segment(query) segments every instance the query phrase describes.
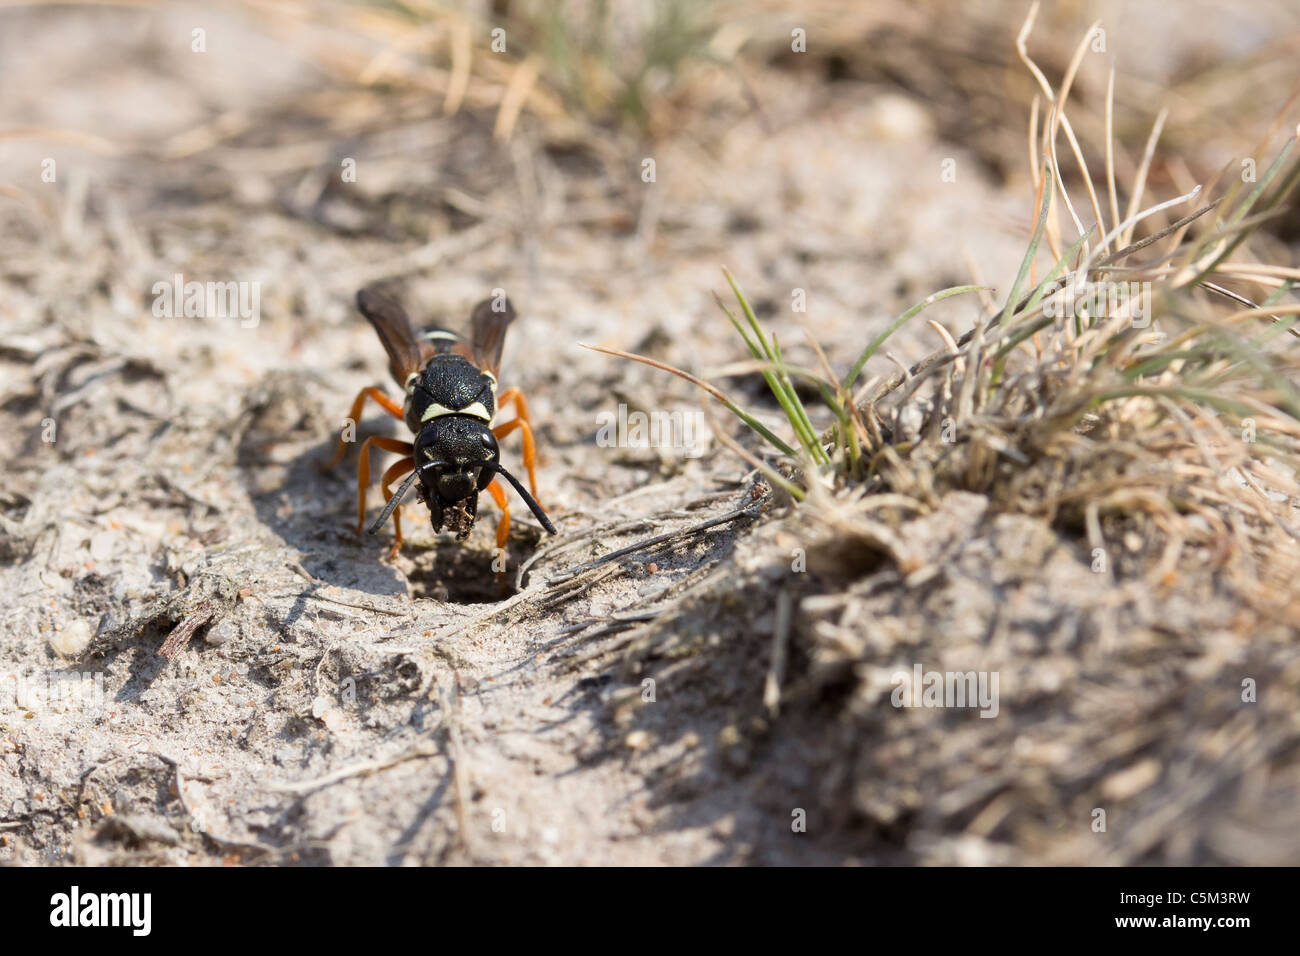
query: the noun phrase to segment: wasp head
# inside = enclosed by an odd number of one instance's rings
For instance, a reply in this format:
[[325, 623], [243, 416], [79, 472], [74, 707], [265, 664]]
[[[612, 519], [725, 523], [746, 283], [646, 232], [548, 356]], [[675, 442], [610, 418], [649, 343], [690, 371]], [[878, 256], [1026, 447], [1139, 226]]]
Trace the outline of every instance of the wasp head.
[[498, 442], [485, 421], [466, 416], [450, 415], [433, 420], [420, 431], [415, 440], [414, 455], [424, 501], [430, 511], [434, 530], [441, 531], [444, 524], [462, 540], [468, 535], [476, 514], [478, 496], [491, 482], [499, 466]]
[[417, 435], [412, 449], [415, 468], [388, 502], [380, 516], [369, 528], [371, 534], [377, 533], [405, 497], [408, 490], [418, 477], [421, 497], [430, 511], [433, 530], [437, 532], [446, 528], [462, 540], [468, 537], [476, 516], [478, 496], [498, 474], [513, 487], [548, 533], [555, 534], [556, 528], [536, 501], [512, 474], [500, 464], [497, 440], [485, 421], [465, 415], [447, 415], [430, 421]]

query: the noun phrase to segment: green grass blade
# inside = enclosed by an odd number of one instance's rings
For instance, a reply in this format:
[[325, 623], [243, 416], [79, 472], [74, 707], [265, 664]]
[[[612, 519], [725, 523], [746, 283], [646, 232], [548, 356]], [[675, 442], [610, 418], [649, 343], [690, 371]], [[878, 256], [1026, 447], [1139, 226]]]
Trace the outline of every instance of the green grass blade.
[[851, 369], [844, 382], [844, 388], [850, 389], [866, 364], [890, 336], [909, 320], [931, 305], [950, 297], [986, 288], [978, 285], [969, 285], [948, 288], [928, 296], [897, 317], [887, 328], [872, 340]]

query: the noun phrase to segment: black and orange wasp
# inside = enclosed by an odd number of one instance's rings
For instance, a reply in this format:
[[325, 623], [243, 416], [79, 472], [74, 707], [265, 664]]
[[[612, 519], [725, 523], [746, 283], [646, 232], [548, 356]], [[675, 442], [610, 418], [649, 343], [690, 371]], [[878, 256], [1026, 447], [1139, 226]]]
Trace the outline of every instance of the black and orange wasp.
[[[498, 393], [497, 375], [506, 333], [517, 313], [504, 295], [480, 301], [472, 311], [468, 340], [457, 332], [435, 327], [416, 332], [402, 304], [380, 289], [366, 287], [357, 293], [357, 306], [376, 331], [388, 355], [393, 378], [404, 389], [404, 402], [400, 407], [376, 387], [363, 388], [354, 400], [348, 420], [357, 423], [367, 397], [407, 425], [414, 436], [414, 442], [372, 435], [361, 444], [358, 468], [358, 534], [365, 525], [366, 495], [370, 480], [370, 453], [372, 446], [404, 456], [384, 471], [381, 483], [387, 505], [368, 530], [374, 535], [392, 515], [396, 531], [393, 555], [402, 545], [400, 504], [417, 478], [420, 496], [430, 512], [433, 531], [449, 530], [461, 541], [468, 536], [476, 517], [479, 494], [486, 489], [502, 512], [496, 531], [497, 548], [504, 549], [510, 525], [507, 497], [496, 478], [499, 474], [514, 488], [549, 534], [557, 531], [537, 500], [536, 447], [525, 398], [516, 387]], [[532, 494], [501, 464], [498, 440], [518, 430], [522, 433], [523, 458]], [[516, 416], [495, 428], [491, 423], [497, 411], [513, 403]], [[346, 454], [347, 443], [342, 436], [327, 469], [336, 466]], [[404, 475], [408, 476], [395, 493], [390, 486]]]

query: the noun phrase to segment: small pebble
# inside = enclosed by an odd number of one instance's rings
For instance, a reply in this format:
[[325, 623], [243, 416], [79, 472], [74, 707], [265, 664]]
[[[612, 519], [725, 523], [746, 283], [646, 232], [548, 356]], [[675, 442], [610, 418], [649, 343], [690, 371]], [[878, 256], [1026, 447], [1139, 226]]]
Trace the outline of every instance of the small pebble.
[[46, 637], [50, 647], [59, 655], [65, 657], [73, 657], [81, 653], [89, 644], [93, 635], [90, 624], [85, 620], [77, 619]]

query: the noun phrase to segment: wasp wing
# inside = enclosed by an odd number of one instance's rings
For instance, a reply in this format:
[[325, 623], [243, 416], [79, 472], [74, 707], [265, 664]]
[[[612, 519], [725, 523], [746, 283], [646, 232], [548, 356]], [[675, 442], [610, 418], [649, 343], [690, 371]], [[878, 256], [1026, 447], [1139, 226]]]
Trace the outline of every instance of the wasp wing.
[[470, 339], [471, 359], [478, 367], [491, 371], [493, 375], [497, 375], [504, 346], [507, 329], [517, 316], [514, 307], [508, 298], [502, 296], [488, 298], [478, 303], [473, 309], [470, 326]]
[[390, 359], [390, 370], [398, 384], [405, 386], [407, 378], [421, 368], [421, 355], [406, 312], [399, 302], [387, 294], [375, 288], [364, 288], [357, 293], [357, 306], [375, 329]]

